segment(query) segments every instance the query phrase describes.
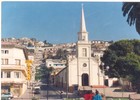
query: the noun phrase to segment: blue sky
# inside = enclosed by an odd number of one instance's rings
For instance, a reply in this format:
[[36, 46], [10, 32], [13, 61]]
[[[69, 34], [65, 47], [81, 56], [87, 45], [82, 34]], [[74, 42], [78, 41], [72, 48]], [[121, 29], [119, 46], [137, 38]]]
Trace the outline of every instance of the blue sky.
[[134, 26], [129, 26], [126, 21], [127, 17], [123, 17], [121, 9], [122, 7], [122, 2], [95, 2], [89, 1], [91, 2], [51, 2], [47, 1], [39, 2], [31, 1], [33, 2], [8, 2], [4, 1], [6, 2], [2, 2], [2, 38], [7, 38], [12, 37], [19, 38], [24, 37], [35, 38], [42, 41], [46, 40], [51, 43], [69, 43], [76, 42], [77, 40], [77, 32], [79, 32], [80, 28], [81, 8], [81, 4], [83, 3], [84, 5], [85, 18], [86, 22], [87, 30], [89, 34], [89, 40], [98, 40], [111, 41], [111, 40], [115, 41], [123, 39], [140, 39], [140, 36], [136, 31]]

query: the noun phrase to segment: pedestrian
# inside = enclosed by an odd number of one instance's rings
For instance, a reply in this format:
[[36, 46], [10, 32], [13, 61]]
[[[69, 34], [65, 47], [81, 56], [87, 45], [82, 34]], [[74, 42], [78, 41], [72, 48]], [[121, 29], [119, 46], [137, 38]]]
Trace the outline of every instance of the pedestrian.
[[84, 100], [92, 100], [92, 98], [94, 94], [95, 93], [91, 93], [93, 92], [89, 90], [84, 94]]
[[84, 91], [86, 92], [83, 97], [84, 97], [84, 100], [89, 100], [90, 98], [90, 92], [88, 91]]
[[93, 100], [102, 100], [102, 99], [101, 95], [100, 95], [98, 90], [95, 91], [95, 97], [94, 95]]
[[94, 100], [93, 99], [95, 95], [94, 91], [93, 93], [92, 91], [90, 95], [90, 100]]

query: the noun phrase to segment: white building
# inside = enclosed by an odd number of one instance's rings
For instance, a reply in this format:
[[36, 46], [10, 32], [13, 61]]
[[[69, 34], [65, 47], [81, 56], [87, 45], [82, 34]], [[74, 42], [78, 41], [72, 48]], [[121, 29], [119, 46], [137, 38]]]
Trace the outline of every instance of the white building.
[[104, 85], [103, 78], [103, 73], [101, 73], [101, 69], [99, 67], [100, 62], [99, 61], [99, 57], [91, 57], [91, 43], [88, 39], [88, 33], [86, 29], [85, 19], [84, 16], [84, 11], [82, 7], [82, 12], [81, 23], [80, 32], [78, 32], [78, 40], [76, 46], [76, 56], [73, 56], [69, 55], [67, 59], [67, 67], [64, 69], [59, 73], [57, 75], [55, 79], [55, 81], [56, 85], [62, 87], [66, 88], [66, 86], [68, 83], [69, 91], [73, 91], [75, 85], [78, 85], [79, 89], [84, 87], [85, 86], [95, 86]]
[[63, 60], [57, 59], [46, 59], [46, 65], [49, 69], [49, 67], [53, 67], [54, 69], [61, 68], [62, 69], [66, 67], [65, 64], [67, 63]]
[[27, 79], [26, 81], [27, 73], [27, 69], [25, 61], [26, 61], [27, 57], [23, 48], [19, 47], [14, 46], [16, 45], [10, 44], [3, 44], [2, 42], [1, 55], [1, 90], [2, 94], [4, 92], [11, 92], [15, 97], [19, 96], [23, 94], [27, 88]]

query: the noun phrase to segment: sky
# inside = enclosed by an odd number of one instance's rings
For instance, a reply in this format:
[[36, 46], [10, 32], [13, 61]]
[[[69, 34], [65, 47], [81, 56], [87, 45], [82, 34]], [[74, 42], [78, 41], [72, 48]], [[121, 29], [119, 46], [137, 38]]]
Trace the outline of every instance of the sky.
[[128, 17], [123, 17], [123, 13], [121, 9], [122, 7], [122, 2], [97, 2], [93, 1], [85, 2], [72, 2], [60, 1], [62, 2], [56, 1], [58, 2], [44, 1], [40, 2], [34, 1], [28, 2], [30, 1], [24, 1], [20, 2], [16, 1], [8, 2], [10, 1], [3, 1], [1, 4], [2, 8], [1, 11], [2, 22], [1, 27], [2, 27], [1, 31], [2, 31], [1, 37], [4, 38], [11, 38], [9, 37], [19, 38], [26, 37], [31, 38], [35, 38], [40, 41], [42, 41], [46, 40], [50, 43], [58, 44], [61, 43], [72, 43], [77, 41], [78, 39], [78, 34], [77, 34], [80, 30], [81, 11], [82, 5], [81, 7], [82, 3], [84, 6], [84, 10], [85, 16], [86, 26], [89, 36], [89, 40], [95, 40], [112, 41], [117, 41], [123, 39], [140, 39], [140, 35], [138, 35], [137, 31], [136, 33], [135, 26], [130, 27], [126, 21]]

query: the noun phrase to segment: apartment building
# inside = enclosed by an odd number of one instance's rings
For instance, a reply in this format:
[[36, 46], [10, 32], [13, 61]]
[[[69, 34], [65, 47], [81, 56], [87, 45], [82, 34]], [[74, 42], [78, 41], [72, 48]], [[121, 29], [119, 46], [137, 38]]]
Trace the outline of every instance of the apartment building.
[[27, 56], [24, 49], [21, 47], [19, 47], [11, 43], [6, 43], [2, 42], [1, 49], [1, 90], [2, 94], [4, 92], [10, 92], [15, 96], [13, 97], [17, 97], [21, 95], [26, 91], [27, 87], [27, 70], [26, 63], [25, 63], [27, 59]]

